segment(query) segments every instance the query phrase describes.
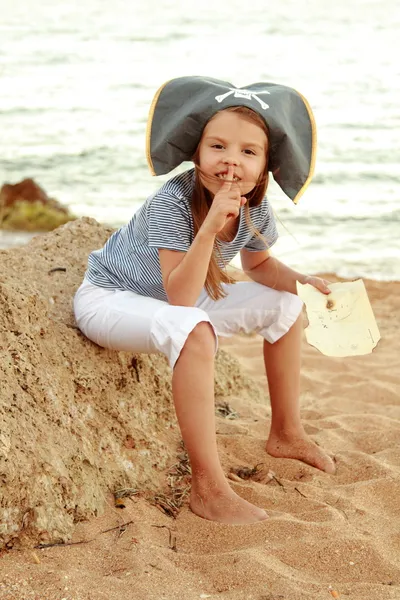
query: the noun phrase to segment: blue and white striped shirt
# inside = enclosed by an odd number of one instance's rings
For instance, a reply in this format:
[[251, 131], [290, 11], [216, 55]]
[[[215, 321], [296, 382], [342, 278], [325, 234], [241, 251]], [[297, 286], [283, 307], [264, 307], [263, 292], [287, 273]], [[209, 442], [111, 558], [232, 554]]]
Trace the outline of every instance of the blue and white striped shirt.
[[[159, 248], [185, 252], [190, 248], [194, 238], [194, 230], [191, 209], [191, 200], [194, 184], [194, 168], [170, 179], [156, 193], [149, 197], [128, 223], [113, 234], [102, 249], [90, 253], [86, 278], [92, 283], [100, 287], [130, 290], [141, 295], [167, 301], [167, 297], [163, 284], [158, 252]], [[259, 206], [250, 208], [250, 215], [254, 225], [264, 237], [268, 246], [250, 231], [246, 221], [243, 206], [241, 210], [237, 236], [230, 242], [218, 242], [222, 259], [221, 266], [227, 265], [242, 248], [252, 251], [261, 251], [272, 246], [278, 237], [274, 216], [266, 196]]]

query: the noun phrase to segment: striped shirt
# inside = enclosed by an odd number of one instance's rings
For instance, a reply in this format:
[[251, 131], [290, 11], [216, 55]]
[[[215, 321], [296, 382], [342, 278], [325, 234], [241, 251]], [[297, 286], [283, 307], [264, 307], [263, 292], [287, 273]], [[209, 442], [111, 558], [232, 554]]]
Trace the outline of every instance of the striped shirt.
[[[163, 284], [158, 249], [167, 249], [185, 252], [190, 248], [194, 238], [194, 230], [191, 209], [191, 199], [195, 180], [194, 168], [174, 177], [164, 184], [156, 193], [149, 197], [128, 223], [113, 234], [102, 249], [90, 253], [86, 278], [92, 283], [101, 287], [129, 290], [142, 295], [166, 301], [167, 297]], [[261, 251], [272, 246], [278, 237], [275, 220], [269, 203], [266, 196], [258, 207], [250, 207], [250, 215], [254, 225], [264, 237], [268, 245], [250, 231], [246, 221], [243, 207], [241, 208], [237, 234], [231, 242], [217, 241], [221, 255], [220, 266], [228, 264], [239, 251], [244, 248], [250, 251]]]

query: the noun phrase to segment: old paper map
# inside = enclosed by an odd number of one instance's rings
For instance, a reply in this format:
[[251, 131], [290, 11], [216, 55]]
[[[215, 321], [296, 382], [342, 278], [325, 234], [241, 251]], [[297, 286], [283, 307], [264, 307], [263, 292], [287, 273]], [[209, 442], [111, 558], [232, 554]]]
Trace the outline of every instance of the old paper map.
[[363, 281], [358, 280], [353, 282], [337, 283], [330, 284], [331, 294], [327, 295], [323, 294], [310, 285], [297, 283], [298, 294], [305, 304], [309, 323], [305, 333], [308, 343], [315, 347], [322, 353], [328, 356], [341, 357], [370, 354], [380, 339], [380, 335], [367, 294]]

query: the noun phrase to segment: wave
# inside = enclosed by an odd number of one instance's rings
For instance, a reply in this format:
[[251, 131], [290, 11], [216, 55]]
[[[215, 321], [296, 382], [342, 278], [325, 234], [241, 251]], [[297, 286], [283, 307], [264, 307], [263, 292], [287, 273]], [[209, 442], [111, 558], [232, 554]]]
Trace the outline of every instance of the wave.
[[21, 106], [13, 106], [12, 108], [8, 108], [0, 109], [0, 118], [3, 116], [8, 117], [12, 116], [27, 115], [40, 115], [44, 114], [49, 115], [63, 115], [70, 113], [82, 112], [83, 113], [94, 113], [93, 109], [77, 106], [72, 106], [67, 109], [63, 108], [59, 108], [52, 106], [31, 107]]
[[291, 225], [303, 225], [307, 227], [328, 227], [344, 225], [355, 225], [354, 229], [365, 231], [376, 229], [377, 225], [383, 223], [389, 224], [393, 223], [397, 224], [400, 220], [400, 209], [381, 213], [377, 212], [379, 205], [377, 204], [371, 207], [371, 215], [345, 215], [341, 216], [336, 215], [322, 215], [317, 212], [311, 215], [305, 216], [299, 216], [293, 217], [293, 213], [281, 210], [276, 215], [277, 221], [282, 223], [283, 227], [287, 226], [290, 222]]
[[[369, 182], [388, 182], [400, 184], [400, 173], [389, 173], [385, 171], [371, 170], [353, 172], [355, 171], [350, 169], [347, 171], [337, 171], [326, 173], [319, 172], [313, 179], [313, 185], [338, 184], [343, 185], [349, 183], [360, 183], [360, 181]], [[388, 165], [392, 164], [393, 159], [393, 155], [390, 156], [391, 160]], [[378, 165], [374, 165], [376, 169]]]
[[30, 169], [35, 170], [41, 170], [54, 169], [61, 166], [64, 172], [68, 168], [80, 168], [82, 178], [87, 176], [89, 183], [90, 177], [97, 168], [106, 169], [113, 169], [117, 180], [120, 176], [128, 167], [130, 172], [146, 171], [147, 167], [145, 159], [142, 155], [142, 149], [137, 149], [141, 156], [136, 156], [134, 151], [131, 147], [125, 148], [120, 146], [117, 148], [105, 146], [100, 146], [96, 148], [85, 149], [70, 153], [53, 153], [47, 156], [30, 155], [26, 155], [17, 159], [0, 159], [0, 169], [7, 171], [14, 171]]
[[393, 130], [393, 127], [399, 126], [399, 118], [395, 117], [389, 122], [381, 122], [377, 123], [369, 122], [346, 122], [336, 123], [338, 122], [324, 124], [324, 129], [334, 129], [359, 130], [360, 132], [363, 130], [371, 130], [375, 131], [384, 130]]

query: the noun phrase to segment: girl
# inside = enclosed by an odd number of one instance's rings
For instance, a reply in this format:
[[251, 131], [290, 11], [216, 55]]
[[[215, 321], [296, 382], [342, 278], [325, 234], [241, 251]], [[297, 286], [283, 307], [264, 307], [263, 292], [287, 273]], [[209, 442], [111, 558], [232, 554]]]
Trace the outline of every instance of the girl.
[[[302, 303], [296, 294], [296, 281], [311, 284], [325, 294], [330, 292], [324, 280], [297, 273], [269, 255], [269, 249], [276, 240], [277, 232], [271, 208], [265, 195], [269, 169], [284, 191], [295, 201], [309, 182], [315, 158], [315, 131], [311, 112], [305, 100], [292, 89], [272, 84], [257, 84], [239, 90], [224, 82], [198, 77], [185, 77], [168, 82], [156, 95], [149, 116], [147, 157], [151, 168], [158, 174], [167, 172], [185, 160], [193, 159], [195, 168], [173, 177], [145, 202], [129, 223], [111, 236], [104, 248], [91, 254], [85, 278], [75, 297], [74, 306], [78, 326], [87, 337], [103, 347], [130, 352], [164, 352], [173, 370], [172, 383], [176, 414], [192, 468], [191, 511], [204, 518], [228, 524], [247, 524], [266, 519], [267, 513], [236, 495], [227, 482], [218, 457], [215, 430], [214, 403], [214, 359], [218, 335], [229, 336], [239, 331], [260, 333], [264, 339], [264, 361], [269, 385], [272, 419], [266, 450], [271, 456], [295, 458], [330, 473], [334, 472], [333, 460], [307, 437], [300, 420], [299, 398], [300, 356], [302, 332]], [[224, 267], [239, 250], [243, 269], [253, 281], [234, 284]], [[267, 93], [269, 105], [260, 97]]]

